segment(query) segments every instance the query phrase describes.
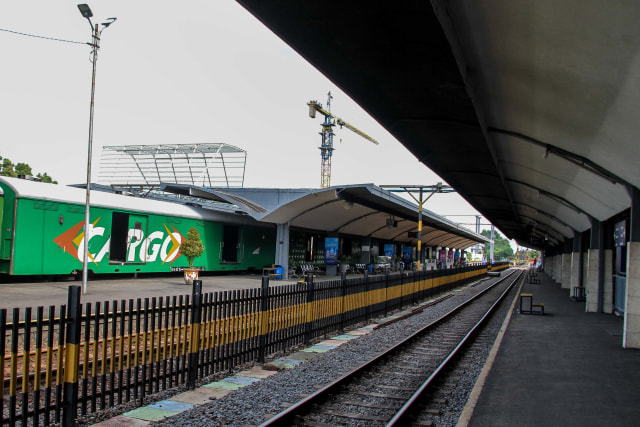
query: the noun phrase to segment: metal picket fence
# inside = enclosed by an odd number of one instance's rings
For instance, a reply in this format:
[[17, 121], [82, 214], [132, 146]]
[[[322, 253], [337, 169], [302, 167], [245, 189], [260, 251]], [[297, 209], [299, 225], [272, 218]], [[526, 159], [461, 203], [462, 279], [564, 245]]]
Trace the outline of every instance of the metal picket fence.
[[130, 401], [143, 402], [146, 396], [178, 386], [193, 388], [198, 380], [234, 369], [238, 365], [254, 362], [263, 363], [269, 356], [379, 316], [479, 278], [487, 273], [487, 266], [474, 266], [448, 270], [378, 275], [314, 283], [312, 276], [297, 284], [269, 287], [268, 278], [263, 278], [262, 288], [205, 293], [201, 293], [201, 282], [196, 282], [191, 295], [107, 301], [81, 304], [79, 286], [70, 286], [67, 305], [44, 307], [20, 309], [0, 310], [0, 426], [63, 424], [70, 427], [79, 417]]

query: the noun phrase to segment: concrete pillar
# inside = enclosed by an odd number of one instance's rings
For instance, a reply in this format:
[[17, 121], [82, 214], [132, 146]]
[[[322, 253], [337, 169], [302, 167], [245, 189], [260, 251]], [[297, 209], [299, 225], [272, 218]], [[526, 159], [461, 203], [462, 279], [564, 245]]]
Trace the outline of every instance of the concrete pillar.
[[573, 294], [573, 288], [578, 287], [582, 287], [584, 278], [583, 271], [584, 273], [584, 259], [582, 251], [583, 233], [576, 232], [573, 241], [573, 248], [571, 266], [571, 275], [569, 289], [571, 297]]
[[566, 239], [564, 242], [564, 246], [562, 254], [561, 274], [560, 283], [562, 289], [569, 289], [569, 291], [571, 287], [572, 263], [572, 256], [574, 241], [576, 239]]
[[552, 273], [551, 262], [552, 264], [552, 258], [554, 257], [545, 254], [542, 261], [542, 270], [546, 273], [551, 277]]
[[589, 249], [588, 254], [586, 279], [585, 283], [586, 299], [586, 312], [598, 312], [599, 297], [598, 284], [598, 272], [600, 267], [599, 260], [599, 255], [600, 249]]
[[605, 313], [612, 314], [614, 309], [614, 298], [613, 292], [614, 288], [613, 277], [613, 249], [605, 249], [604, 260], [604, 280], [603, 287], [604, 285], [603, 296], [603, 312]]
[[629, 241], [627, 248], [627, 271], [623, 337], [623, 348], [640, 348], [640, 242]]
[[568, 253], [562, 253], [562, 268], [561, 279], [560, 283], [562, 289], [570, 289], [571, 285], [571, 274], [572, 254]]
[[275, 255], [275, 264], [283, 267], [283, 279], [288, 279], [288, 270], [289, 246], [290, 222], [282, 224], [277, 224], [276, 252]]
[[631, 197], [631, 205], [627, 249], [626, 279], [624, 324], [623, 335], [623, 348], [640, 348], [640, 190], [634, 187], [630, 189]]
[[581, 286], [585, 287], [588, 265], [588, 249], [587, 251], [582, 253], [582, 262], [581, 279], [580, 286]]
[[571, 255], [571, 271], [569, 280], [569, 284], [570, 296], [574, 295], [573, 294], [573, 287], [580, 287], [579, 279], [579, 275], [580, 265], [579, 258], [583, 255], [579, 252], [573, 252]]
[[370, 257], [371, 249], [370, 247], [371, 243], [371, 239], [368, 237], [363, 237], [362, 242], [361, 252], [360, 259], [360, 263], [366, 264], [370, 264]]
[[556, 282], [561, 285], [562, 283], [562, 277], [563, 271], [562, 273], [563, 263], [563, 253], [559, 253], [561, 254], [558, 254], [557, 267], [557, 278]]
[[585, 286], [586, 299], [585, 312], [603, 312], [603, 281], [604, 267], [603, 252], [605, 248], [605, 238], [604, 236], [605, 224], [592, 217], [591, 222], [592, 223], [589, 245], [589, 249], [587, 254], [585, 278]]

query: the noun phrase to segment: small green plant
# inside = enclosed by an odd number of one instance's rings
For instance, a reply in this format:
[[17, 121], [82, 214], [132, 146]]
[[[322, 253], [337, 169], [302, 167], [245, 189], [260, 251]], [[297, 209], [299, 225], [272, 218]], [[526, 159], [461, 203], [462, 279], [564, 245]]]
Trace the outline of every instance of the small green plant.
[[179, 252], [187, 258], [189, 269], [193, 268], [194, 259], [202, 255], [205, 249], [205, 247], [201, 240], [200, 235], [195, 227], [191, 227], [188, 232], [186, 240], [182, 241], [179, 248]]

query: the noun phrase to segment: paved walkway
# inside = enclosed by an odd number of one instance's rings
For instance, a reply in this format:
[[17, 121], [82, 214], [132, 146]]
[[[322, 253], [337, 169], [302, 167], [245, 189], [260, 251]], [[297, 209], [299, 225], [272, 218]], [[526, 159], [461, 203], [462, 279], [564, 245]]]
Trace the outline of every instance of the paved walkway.
[[[94, 302], [101, 301], [191, 294], [192, 287], [185, 284], [181, 273], [174, 276], [153, 276], [134, 279], [130, 276], [107, 279], [92, 280], [87, 283], [87, 292], [81, 296], [82, 302]], [[10, 282], [11, 278], [5, 278], [6, 282], [0, 282], [0, 308], [10, 309], [16, 307], [20, 308], [66, 304], [68, 296], [68, 289], [70, 285], [82, 285], [81, 281], [66, 280], [62, 281], [22, 282]], [[258, 274], [252, 275], [234, 275], [202, 276], [203, 292], [211, 292], [228, 290], [261, 288], [262, 276]], [[270, 286], [277, 286], [294, 283], [303, 279], [297, 278], [287, 280], [270, 280]], [[339, 280], [339, 276], [327, 276], [321, 275], [315, 277], [315, 281], [332, 280]], [[349, 278], [359, 276], [349, 274]]]
[[542, 284], [525, 284], [522, 293], [532, 293], [534, 301], [544, 303], [545, 315], [513, 314], [481, 393], [469, 424], [471, 427], [490, 426], [637, 426], [640, 422], [640, 351], [622, 349], [622, 319], [613, 315], [585, 313], [585, 302], [576, 302], [570, 299], [568, 289], [563, 289], [544, 273], [538, 274]]

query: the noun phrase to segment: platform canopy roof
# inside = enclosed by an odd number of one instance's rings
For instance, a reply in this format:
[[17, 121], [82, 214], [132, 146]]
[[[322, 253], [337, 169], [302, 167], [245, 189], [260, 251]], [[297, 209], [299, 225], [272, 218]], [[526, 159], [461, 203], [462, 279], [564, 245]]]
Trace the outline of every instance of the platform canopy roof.
[[243, 187], [246, 162], [246, 151], [234, 146], [222, 143], [204, 143], [198, 144], [127, 145], [117, 146], [103, 146], [98, 179], [101, 184], [130, 189], [147, 189], [157, 187], [163, 182], [221, 187]]
[[628, 209], [640, 185], [640, 128], [637, 117], [640, 98], [640, 2], [633, 0], [606, 2], [599, 0], [482, 0], [466, 1], [370, 0], [365, 3], [330, 0], [322, 2], [293, 2], [289, 0], [236, 0], [363, 107], [421, 161], [439, 175], [501, 231], [525, 246], [542, 248], [561, 247], [563, 242], [592, 227], [592, 222], [609, 220]]
[[[339, 186], [322, 189], [212, 189], [194, 186], [163, 183], [160, 190], [190, 197], [229, 203], [237, 206], [238, 210], [247, 214], [262, 222], [278, 224], [290, 223], [291, 226], [312, 231], [316, 230], [329, 233], [368, 237], [385, 241], [392, 241], [415, 244], [418, 239], [409, 236], [409, 232], [416, 232], [418, 228], [418, 206], [397, 195], [372, 184]], [[489, 239], [430, 211], [424, 209], [423, 216], [422, 243], [425, 245], [464, 249], [479, 243], [488, 243]]]

